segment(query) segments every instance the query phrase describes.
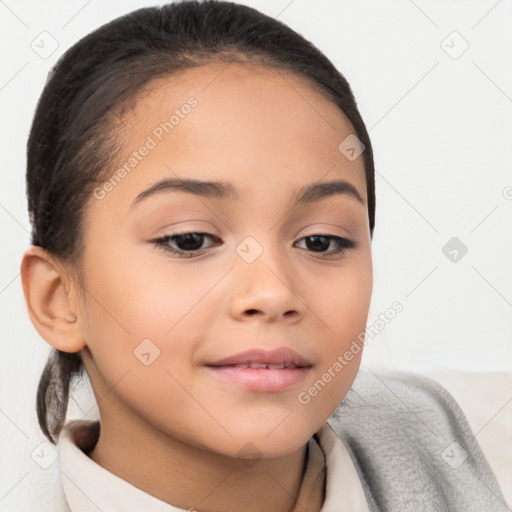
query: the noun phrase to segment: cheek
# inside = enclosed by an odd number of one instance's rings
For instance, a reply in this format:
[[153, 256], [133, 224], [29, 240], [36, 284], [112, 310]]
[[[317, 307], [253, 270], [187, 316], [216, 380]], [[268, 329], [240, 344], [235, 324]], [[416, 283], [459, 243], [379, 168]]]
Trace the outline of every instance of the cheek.
[[129, 336], [134, 340], [154, 337], [160, 338], [170, 331], [186, 313], [195, 298], [203, 291], [199, 279], [190, 279], [190, 275], [175, 271], [171, 276], [165, 262], [146, 261], [135, 252], [128, 257], [124, 255], [110, 254], [105, 251], [102, 258], [92, 259], [86, 271], [88, 294], [88, 316], [94, 319], [94, 323], [100, 323], [102, 330], [107, 329], [115, 331], [123, 337]]
[[341, 348], [348, 340], [364, 331], [371, 299], [373, 282], [371, 254], [368, 250], [346, 260], [344, 266], [337, 268], [330, 268], [323, 272], [310, 272], [304, 288], [304, 297], [306, 304], [311, 304], [311, 310], [315, 314], [320, 325], [323, 325], [325, 334], [325, 344], [327, 349]]
[[350, 388], [359, 368], [363, 352], [364, 338], [373, 285], [371, 255], [369, 251], [345, 267], [334, 272], [320, 284], [315, 293], [311, 292], [306, 300], [316, 315], [319, 327], [316, 342], [320, 348], [321, 359], [317, 371], [302, 388], [299, 402], [311, 410], [311, 414], [316, 414], [322, 417], [329, 415], [343, 399]]
[[[179, 383], [189, 387], [190, 368], [202, 340], [208, 339], [208, 321], [212, 315], [218, 315], [218, 298], [213, 304], [209, 295], [205, 301], [205, 296], [218, 280], [218, 272], [180, 272], [176, 264], [171, 264], [164, 258], [148, 258], [135, 251], [115, 252], [115, 248], [105, 249], [101, 258], [91, 258], [86, 269], [86, 303], [88, 322], [85, 335], [96, 365], [108, 388], [115, 386], [126, 402], [143, 408], [149, 416], [160, 410], [160, 404], [183, 404], [189, 399]], [[122, 378], [122, 385], [115, 385]]]
[[86, 276], [86, 288], [92, 292], [86, 294], [87, 327], [85, 334], [98, 371], [97, 389], [112, 390], [102, 402], [102, 410], [118, 411], [121, 418], [129, 409], [167, 432], [193, 431], [188, 418], [200, 418], [197, 423], [207, 420], [203, 411], [187, 392], [193, 387], [190, 378], [190, 367], [201, 332], [200, 321], [200, 308], [194, 306], [211, 286], [204, 277], [176, 272], [169, 274], [169, 265], [157, 263], [152, 265], [144, 264], [135, 257], [127, 258], [115, 257], [104, 251], [103, 257], [91, 261]]

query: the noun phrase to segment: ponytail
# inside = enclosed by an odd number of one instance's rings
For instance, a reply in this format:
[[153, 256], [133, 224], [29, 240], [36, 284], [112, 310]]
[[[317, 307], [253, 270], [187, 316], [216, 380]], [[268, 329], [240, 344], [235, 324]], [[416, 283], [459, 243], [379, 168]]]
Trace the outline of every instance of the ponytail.
[[36, 405], [38, 420], [42, 431], [52, 444], [56, 444], [60, 433], [65, 422], [69, 396], [70, 386], [73, 377], [83, 374], [84, 367], [79, 353], [67, 353], [56, 349], [52, 349], [40, 378], [37, 392]]

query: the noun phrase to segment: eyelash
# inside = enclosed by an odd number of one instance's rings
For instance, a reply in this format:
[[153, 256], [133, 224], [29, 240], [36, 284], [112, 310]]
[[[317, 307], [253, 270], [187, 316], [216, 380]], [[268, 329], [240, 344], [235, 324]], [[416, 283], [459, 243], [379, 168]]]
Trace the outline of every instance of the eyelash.
[[[188, 251], [172, 248], [169, 244], [170, 241], [175, 241], [176, 238], [192, 234], [209, 237], [211, 239], [219, 240], [219, 238], [209, 233], [190, 231], [177, 234], [171, 234], [150, 241], [155, 245], [166, 252], [177, 255], [182, 258], [191, 258], [203, 254], [206, 249], [199, 249]], [[338, 249], [328, 252], [323, 252], [307, 251], [315, 254], [322, 254], [331, 255], [344, 254], [346, 250], [352, 249], [357, 247], [357, 243], [350, 239], [338, 236], [323, 234], [314, 234], [301, 238], [300, 240], [319, 237], [328, 239], [337, 243], [338, 245]]]

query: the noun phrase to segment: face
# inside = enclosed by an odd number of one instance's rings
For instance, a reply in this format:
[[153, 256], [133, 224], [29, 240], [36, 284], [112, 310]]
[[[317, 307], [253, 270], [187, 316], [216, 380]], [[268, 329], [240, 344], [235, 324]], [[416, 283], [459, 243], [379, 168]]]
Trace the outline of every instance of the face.
[[[159, 83], [140, 96], [133, 110], [125, 115], [121, 135], [124, 151], [108, 182], [97, 188], [87, 205], [84, 239], [83, 270], [85, 290], [81, 313], [83, 334], [91, 357], [85, 363], [97, 396], [102, 420], [123, 430], [131, 420], [195, 447], [235, 458], [248, 442], [264, 457], [287, 455], [305, 444], [344, 398], [358, 370], [372, 287], [371, 243], [368, 224], [366, 185], [362, 157], [347, 159], [337, 146], [355, 131], [339, 109], [294, 74], [225, 63], [205, 65]], [[220, 186], [183, 184], [176, 189], [177, 180], [225, 183]], [[303, 197], [304, 188], [337, 181], [338, 185], [320, 187]], [[99, 400], [99, 389], [111, 391]]]

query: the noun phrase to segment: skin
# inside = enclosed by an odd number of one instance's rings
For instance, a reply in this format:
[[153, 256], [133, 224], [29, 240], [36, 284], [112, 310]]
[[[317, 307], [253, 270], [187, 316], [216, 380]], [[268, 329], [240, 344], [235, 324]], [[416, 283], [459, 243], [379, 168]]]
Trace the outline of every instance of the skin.
[[[124, 113], [120, 135], [127, 157], [143, 144], [156, 127], [193, 95], [199, 104], [101, 200], [91, 197], [87, 206], [82, 259], [85, 293], [76, 283], [72, 270], [40, 248], [33, 247], [23, 256], [23, 282], [29, 313], [37, 330], [53, 347], [81, 354], [97, 400], [101, 419], [101, 435], [89, 456], [100, 465], [139, 488], [179, 508], [229, 512], [242, 508], [247, 511], [292, 510], [300, 487], [308, 441], [345, 397], [359, 368], [361, 350], [306, 406], [297, 397], [317, 381], [365, 328], [372, 291], [372, 267], [366, 189], [362, 156], [350, 162], [337, 147], [354, 130], [342, 112], [301, 78], [290, 73], [235, 64], [212, 63], [154, 84], [139, 98], [133, 110]], [[271, 349], [286, 346], [310, 360], [312, 367], [303, 382], [288, 390], [272, 393], [257, 392], [224, 381], [206, 371], [205, 363], [253, 348]], [[211, 199], [172, 190], [153, 195], [131, 206], [136, 196], [162, 178], [177, 177], [230, 182], [240, 190], [240, 199]], [[363, 203], [344, 193], [292, 208], [293, 192], [309, 183], [345, 179], [360, 193]], [[202, 255], [182, 259], [150, 241], [179, 231], [209, 232], [221, 241], [204, 238]], [[318, 234], [351, 238], [357, 245], [341, 254], [328, 254], [338, 247], [334, 241], [322, 253], [309, 250], [305, 238]], [[248, 235], [254, 238], [264, 251], [254, 262], [248, 263], [234, 250]], [[143, 339], [151, 339], [161, 354], [147, 367], [133, 353]], [[258, 462], [245, 464], [238, 452], [245, 446], [258, 453]]]

